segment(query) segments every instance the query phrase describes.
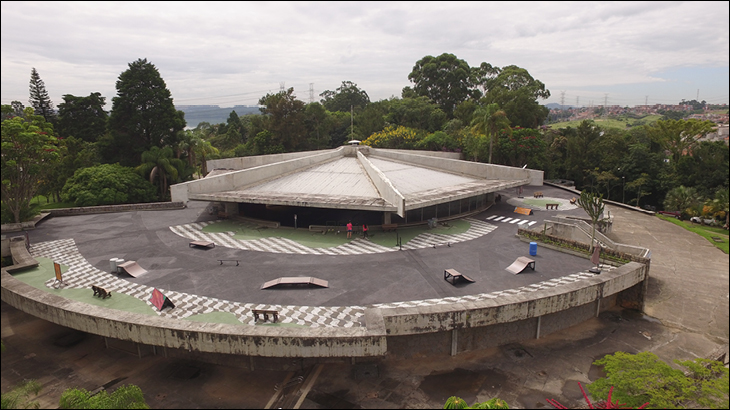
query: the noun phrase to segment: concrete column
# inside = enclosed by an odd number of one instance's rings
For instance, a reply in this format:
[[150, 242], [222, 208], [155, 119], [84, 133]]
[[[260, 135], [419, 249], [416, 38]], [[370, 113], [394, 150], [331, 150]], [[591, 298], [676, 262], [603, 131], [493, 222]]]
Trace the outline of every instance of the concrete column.
[[536, 335], [536, 339], [539, 339], [540, 335], [541, 325], [541, 320], [542, 316], [538, 316], [537, 319], [537, 326]]
[[455, 327], [452, 331], [451, 355], [451, 356], [455, 356], [458, 354], [457, 353], [458, 331]]
[[390, 224], [391, 222], [391, 212], [386, 212], [388, 211], [384, 212], [383, 213], [383, 224]]
[[228, 217], [234, 217], [238, 215], [238, 203], [224, 202], [225, 211], [228, 215]]

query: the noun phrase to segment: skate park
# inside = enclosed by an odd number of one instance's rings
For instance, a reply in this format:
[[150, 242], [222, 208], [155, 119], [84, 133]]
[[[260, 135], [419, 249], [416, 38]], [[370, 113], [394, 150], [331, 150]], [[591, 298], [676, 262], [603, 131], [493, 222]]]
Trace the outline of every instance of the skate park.
[[[546, 186], [525, 184], [520, 192], [515, 186], [494, 188], [482, 208], [432, 227], [421, 224], [399, 228], [397, 233], [373, 231], [370, 239], [357, 238], [333, 247], [343, 239], [338, 234], [306, 231], [302, 240], [295, 235], [284, 244], [271, 239], [292, 227], [265, 229], [265, 237], [239, 240], [236, 232], [205, 232], [205, 228], [227, 223], [202, 200], [189, 202], [184, 209], [91, 214], [47, 219], [30, 232], [31, 255], [72, 268], [64, 273], [68, 286], [53, 290], [52, 272], [41, 290], [3, 275], [3, 300], [30, 313], [65, 326], [106, 337], [140, 344], [157, 354], [160, 348], [260, 357], [302, 357], [343, 358], [446, 353], [452, 355], [524, 339], [536, 339], [588, 319], [618, 304], [641, 305], [649, 265], [632, 262], [619, 266], [605, 265], [602, 274], [588, 272], [594, 266], [585, 258], [542, 246], [531, 256], [529, 243], [516, 237], [518, 227], [540, 226], [553, 215], [581, 215], [582, 210], [569, 204], [575, 194]], [[562, 205], [555, 210], [533, 205], [532, 215], [516, 214], [514, 204], [538, 191]], [[329, 282], [327, 288], [294, 285], [262, 291], [261, 285], [276, 278], [313, 277]], [[111, 258], [133, 261], [147, 272], [137, 277], [109, 272]], [[516, 275], [505, 270], [519, 257], [533, 256], [535, 271], [529, 268]], [[156, 311], [149, 300], [153, 290], [159, 289], [176, 307]], [[256, 321], [253, 310], [277, 311], [276, 323]], [[217, 246], [209, 249], [192, 249], [190, 241], [210, 238]], [[96, 283], [114, 294], [109, 298], [94, 298], [90, 287]], [[446, 269], [458, 272], [475, 281], [444, 281]], [[78, 300], [61, 296], [71, 290], [90, 289]], [[329, 248], [308, 244], [333, 237]], [[245, 223], [229, 229], [256, 231]]]

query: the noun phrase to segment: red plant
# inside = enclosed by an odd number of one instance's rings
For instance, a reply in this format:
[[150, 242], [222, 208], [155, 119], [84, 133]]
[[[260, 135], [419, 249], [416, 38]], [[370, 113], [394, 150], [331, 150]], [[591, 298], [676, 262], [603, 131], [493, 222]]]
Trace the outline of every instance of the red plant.
[[[585, 400], [588, 405], [590, 409], [631, 409], [631, 407], [624, 407], [626, 403], [619, 403], [618, 398], [614, 403], [612, 400], [613, 385], [609, 390], [608, 397], [606, 401], [600, 401], [596, 403], [596, 407], [594, 407], [584, 390], [580, 382], [578, 382], [580, 388]], [[548, 403], [557, 409], [568, 409], [566, 407], [554, 399], [545, 399]], [[649, 405], [649, 401], [641, 406], [636, 409], [643, 409]]]

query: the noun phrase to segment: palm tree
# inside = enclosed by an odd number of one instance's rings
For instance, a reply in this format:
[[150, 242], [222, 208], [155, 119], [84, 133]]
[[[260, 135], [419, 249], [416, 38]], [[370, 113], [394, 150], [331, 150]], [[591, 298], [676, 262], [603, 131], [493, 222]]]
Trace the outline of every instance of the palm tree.
[[473, 129], [482, 133], [489, 138], [489, 154], [488, 163], [492, 164], [493, 142], [500, 130], [508, 130], [511, 134], [510, 122], [505, 111], [501, 109], [497, 103], [493, 103], [485, 106], [481, 106], [475, 111], [473, 119], [471, 123]]
[[688, 188], [683, 186], [679, 186], [669, 191], [666, 196], [664, 202], [664, 206], [665, 210], [676, 210], [680, 212], [680, 219], [688, 213], [687, 210], [697, 204], [700, 199], [695, 188], [692, 187]]
[[726, 221], [724, 228], [728, 229], [730, 225], [730, 190], [727, 188], [718, 190], [715, 194], [715, 198], [711, 200], [708, 204], [714, 216], [720, 216], [724, 213]]
[[135, 169], [144, 176], [149, 176], [150, 182], [154, 184], [156, 179], [160, 188], [160, 198], [163, 199], [167, 197], [168, 179], [176, 183], [182, 171], [184, 173], [185, 165], [184, 161], [174, 157], [173, 151], [171, 147], [160, 148], [155, 146], [148, 151], [143, 152], [142, 157], [142, 164]]

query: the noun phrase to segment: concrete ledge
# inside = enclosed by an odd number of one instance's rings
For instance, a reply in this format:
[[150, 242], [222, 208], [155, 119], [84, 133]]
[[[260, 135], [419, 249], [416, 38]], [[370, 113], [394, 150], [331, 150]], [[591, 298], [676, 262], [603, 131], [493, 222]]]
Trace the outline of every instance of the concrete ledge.
[[396, 336], [445, 331], [463, 328], [477, 328], [519, 321], [568, 310], [580, 306], [592, 303], [630, 288], [644, 281], [647, 275], [648, 265], [632, 262], [613, 270], [594, 277], [558, 287], [479, 301], [409, 308], [383, 309], [383, 318], [387, 334], [391, 336]]
[[33, 267], [37, 267], [39, 264], [29, 253], [26, 247], [25, 238], [23, 237], [15, 237], [10, 239], [10, 249], [13, 262], [14, 264], [3, 269], [9, 272], [14, 272]]
[[152, 203], [124, 204], [118, 205], [109, 205], [69, 208], [62, 208], [49, 210], [50, 215], [54, 217], [61, 216], [67, 216], [89, 214], [108, 213], [132, 211], [147, 210], [159, 210], [184, 209], [185, 205], [181, 202], [154, 202]]
[[[14, 278], [3, 269], [2, 276], [2, 300], [16, 308], [45, 320], [67, 327], [102, 336], [151, 345], [202, 352], [267, 357], [374, 357], [383, 356], [388, 349], [384, 332], [365, 328], [302, 328], [205, 323], [143, 315], [95, 306], [63, 298], [32, 287]], [[378, 322], [371, 314], [369, 320]]]

